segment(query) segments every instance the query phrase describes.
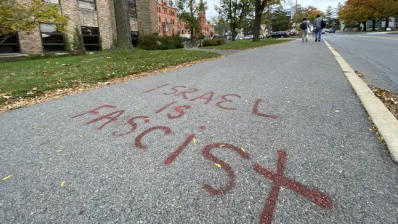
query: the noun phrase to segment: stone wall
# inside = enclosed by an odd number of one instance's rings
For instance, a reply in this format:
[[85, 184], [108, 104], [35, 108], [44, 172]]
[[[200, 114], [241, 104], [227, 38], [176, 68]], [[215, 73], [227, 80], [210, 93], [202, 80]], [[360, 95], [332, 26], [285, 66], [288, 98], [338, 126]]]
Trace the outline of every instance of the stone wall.
[[84, 9], [79, 9], [79, 13], [80, 23], [81, 26], [94, 27], [98, 27], [98, 18], [97, 11], [90, 10]]
[[72, 0], [59, 0], [61, 7], [61, 12], [63, 15], [67, 15], [69, 18], [69, 20], [65, 28], [65, 34], [70, 43], [74, 42], [73, 41], [73, 36], [76, 26], [80, 31], [80, 16], [78, 8], [78, 1]]
[[[72, 43], [76, 26], [80, 32], [82, 26], [95, 27], [99, 27], [102, 48], [107, 49], [111, 48], [117, 36], [114, 6], [113, 0], [96, 0], [96, 10], [83, 9], [79, 8], [78, 0], [59, 0], [60, 4], [60, 11], [63, 15], [67, 15], [69, 18], [68, 24], [65, 28], [65, 34], [70, 43]], [[130, 27], [132, 31], [139, 31], [141, 35], [158, 33], [157, 0], [136, 0], [136, 5], [135, 14], [130, 16]], [[19, 34], [20, 49], [22, 53], [30, 53], [35, 54], [43, 52], [42, 40], [41, 39], [39, 26], [29, 33], [21, 32]], [[32, 0], [15, 0], [25, 4], [31, 4]]]
[[[41, 53], [43, 50], [41, 38], [39, 27], [35, 28], [30, 32], [20, 32], [18, 33], [20, 46], [21, 53], [36, 54]], [[31, 4], [31, 0], [16, 0], [19, 2], [26, 5], [30, 5]]]
[[137, 13], [137, 17], [138, 29], [140, 33], [140, 35], [147, 35], [149, 34], [158, 33], [158, 28], [157, 7], [157, 1], [155, 0], [136, 0]]
[[100, 36], [102, 44], [102, 48], [104, 49], [108, 49], [112, 48], [113, 43], [116, 38], [117, 33], [116, 32], [116, 26], [114, 6], [113, 0], [97, 0], [97, 7], [98, 19]]

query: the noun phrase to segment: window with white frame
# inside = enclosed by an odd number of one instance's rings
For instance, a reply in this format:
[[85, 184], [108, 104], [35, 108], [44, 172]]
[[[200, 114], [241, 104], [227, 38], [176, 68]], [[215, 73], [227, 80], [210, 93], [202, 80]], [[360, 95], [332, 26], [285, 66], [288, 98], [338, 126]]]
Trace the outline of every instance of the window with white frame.
[[58, 31], [56, 25], [52, 24], [40, 23], [40, 29], [43, 46], [43, 48], [47, 51], [64, 51], [65, 49], [64, 35]]
[[95, 0], [79, 0], [79, 8], [87, 9], [92, 10], [96, 10], [96, 4]]
[[44, 2], [52, 4], [59, 4], [59, 0], [41, 0]]
[[81, 27], [83, 39], [83, 42], [86, 50], [91, 51], [96, 51], [101, 49], [100, 42], [99, 28], [97, 27]]

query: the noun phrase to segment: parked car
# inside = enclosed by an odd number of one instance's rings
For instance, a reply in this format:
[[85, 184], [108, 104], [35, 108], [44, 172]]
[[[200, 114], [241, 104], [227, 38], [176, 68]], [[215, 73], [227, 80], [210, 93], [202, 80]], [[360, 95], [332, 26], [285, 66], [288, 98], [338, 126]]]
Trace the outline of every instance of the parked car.
[[335, 33], [336, 32], [335, 29], [329, 29], [328, 32], [331, 33]]
[[288, 37], [290, 36], [288, 32], [284, 31], [278, 31], [276, 32], [272, 32], [271, 35], [272, 38], [277, 38]]
[[290, 31], [289, 34], [289, 36], [297, 36], [299, 33], [296, 31]]
[[241, 39], [248, 40], [253, 39], [253, 35], [246, 35]]

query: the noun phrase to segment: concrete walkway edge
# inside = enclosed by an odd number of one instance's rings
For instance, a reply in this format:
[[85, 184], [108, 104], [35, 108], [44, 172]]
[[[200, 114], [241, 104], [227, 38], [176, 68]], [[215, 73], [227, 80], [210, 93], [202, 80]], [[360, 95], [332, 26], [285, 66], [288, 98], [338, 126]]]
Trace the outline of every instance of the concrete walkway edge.
[[325, 40], [325, 43], [334, 56], [337, 61], [341, 67], [346, 77], [352, 86], [370, 117], [377, 128], [379, 132], [383, 138], [391, 154], [393, 161], [398, 162], [398, 121], [383, 103], [376, 97], [368, 86], [361, 78], [357, 76], [355, 72], [351, 67], [339, 53]]

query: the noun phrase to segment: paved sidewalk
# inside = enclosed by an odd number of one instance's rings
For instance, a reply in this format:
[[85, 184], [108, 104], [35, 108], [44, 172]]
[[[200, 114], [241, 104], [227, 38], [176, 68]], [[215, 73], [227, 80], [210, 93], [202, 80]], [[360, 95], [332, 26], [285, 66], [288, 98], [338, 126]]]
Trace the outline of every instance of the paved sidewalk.
[[0, 223], [261, 223], [398, 223], [398, 166], [392, 162], [388, 151], [375, 135], [367, 115], [329, 50], [323, 43], [311, 43], [303, 45], [299, 40], [235, 53], [222, 58], [174, 71], [86, 92], [0, 115], [0, 178], [8, 177], [0, 181]]

